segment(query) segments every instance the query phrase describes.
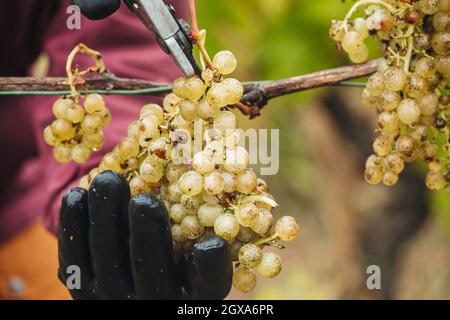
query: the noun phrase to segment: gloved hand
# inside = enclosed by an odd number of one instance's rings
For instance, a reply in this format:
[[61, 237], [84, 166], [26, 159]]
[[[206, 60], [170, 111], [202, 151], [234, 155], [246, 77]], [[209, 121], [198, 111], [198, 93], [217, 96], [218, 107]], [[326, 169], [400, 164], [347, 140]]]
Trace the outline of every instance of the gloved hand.
[[121, 1], [119, 0], [69, 0], [70, 4], [79, 6], [81, 11], [83, 15], [90, 19], [94, 20], [98, 20], [103, 19], [109, 16], [119, 9]]
[[70, 265], [80, 266], [81, 274], [81, 288], [69, 290], [74, 299], [178, 299], [182, 298], [203, 299], [223, 299], [228, 293], [231, 287], [232, 271], [231, 257], [228, 243], [222, 238], [215, 236], [205, 237], [195, 244], [191, 252], [179, 261], [175, 262], [169, 218], [164, 205], [151, 194], [145, 193], [130, 198], [128, 182], [119, 173], [107, 171], [98, 175], [94, 180], [89, 191], [79, 188], [72, 189], [63, 197], [60, 215], [59, 252], [59, 276], [65, 285], [70, 274], [65, 272]]

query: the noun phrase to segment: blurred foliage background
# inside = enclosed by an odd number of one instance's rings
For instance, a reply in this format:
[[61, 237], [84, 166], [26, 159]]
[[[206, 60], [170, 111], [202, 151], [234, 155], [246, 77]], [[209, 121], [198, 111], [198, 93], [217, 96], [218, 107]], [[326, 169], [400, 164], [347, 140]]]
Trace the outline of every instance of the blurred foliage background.
[[[350, 88], [326, 88], [292, 95], [274, 100], [262, 112], [262, 116], [252, 121], [240, 117], [242, 127], [280, 128], [280, 172], [267, 178], [271, 191], [280, 204], [277, 213], [295, 215], [301, 221], [302, 231], [300, 238], [279, 253], [284, 261], [284, 270], [280, 276], [273, 280], [260, 279], [254, 292], [244, 295], [232, 291], [230, 298], [306, 299], [374, 298], [378, 299], [389, 298], [450, 299], [450, 197], [442, 193], [430, 193], [423, 188], [423, 170], [419, 164], [404, 172], [399, 184], [393, 188], [366, 185], [362, 178], [364, 160], [369, 154], [376, 113], [370, 110], [364, 110], [358, 101], [360, 89]], [[236, 76], [243, 81], [277, 79], [349, 64], [345, 56], [336, 52], [334, 44], [328, 37], [328, 27], [332, 19], [341, 19], [354, 1], [328, 0], [313, 1], [307, 0], [197, 0], [199, 26], [207, 30], [207, 47], [210, 54], [223, 49], [234, 51], [240, 64]], [[366, 287], [366, 267], [371, 264], [380, 265], [382, 272], [382, 289], [369, 291]], [[380, 56], [374, 41], [371, 45], [373, 57]]]

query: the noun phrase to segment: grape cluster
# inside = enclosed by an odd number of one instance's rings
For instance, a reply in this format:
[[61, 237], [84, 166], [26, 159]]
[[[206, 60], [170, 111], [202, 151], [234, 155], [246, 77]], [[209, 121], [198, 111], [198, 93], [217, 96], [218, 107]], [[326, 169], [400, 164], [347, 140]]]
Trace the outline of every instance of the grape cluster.
[[[265, 245], [277, 245], [277, 240], [292, 241], [299, 233], [299, 225], [292, 217], [284, 216], [278, 220], [272, 233], [273, 216], [270, 210], [277, 205], [263, 180], [258, 178], [249, 166], [249, 155], [246, 149], [240, 145], [240, 135], [235, 114], [226, 108], [240, 101], [243, 94], [243, 86], [237, 79], [223, 77], [233, 72], [237, 65], [235, 56], [229, 51], [220, 51], [212, 60], [213, 68], [205, 68], [199, 77], [179, 77], [173, 83], [172, 92], [165, 97], [162, 107], [156, 104], [145, 104], [140, 111], [140, 118], [129, 125], [128, 134], [111, 152], [106, 154], [98, 167], [81, 179], [80, 185], [87, 189], [97, 174], [105, 170], [114, 170], [121, 173], [128, 179], [132, 196], [146, 191], [158, 195], [165, 205], [172, 224], [172, 234], [176, 251], [180, 254], [188, 252], [198, 238], [211, 232], [227, 240], [230, 244], [235, 265], [233, 280], [234, 287], [247, 293], [256, 286], [256, 270], [264, 277], [275, 277], [281, 270], [281, 260], [277, 254], [261, 251]], [[193, 138], [200, 127], [202, 137], [200, 145], [195, 145], [197, 140]]]
[[45, 128], [43, 133], [44, 141], [49, 145], [54, 147], [53, 152], [54, 158], [61, 163], [67, 163], [72, 160], [78, 163], [84, 163], [90, 158], [92, 151], [98, 151], [103, 147], [104, 141], [104, 135], [102, 129], [108, 125], [111, 119], [111, 115], [102, 97], [97, 94], [90, 94], [85, 97], [82, 106], [79, 102], [79, 96], [74, 97], [70, 96], [66, 97], [62, 97], [55, 101], [52, 108], [53, 114], [56, 118], [50, 125]]
[[381, 62], [376, 73], [369, 78], [361, 97], [363, 106], [376, 109], [378, 116], [378, 135], [373, 143], [374, 154], [367, 159], [364, 177], [369, 184], [383, 183], [389, 186], [395, 185], [406, 164], [419, 159], [426, 161], [429, 166], [425, 181], [426, 186], [433, 190], [446, 190], [450, 195], [450, 99], [446, 91], [450, 69], [450, 0], [429, 0], [407, 1], [388, 0], [380, 1], [360, 0], [352, 7], [352, 14], [358, 7], [365, 7], [364, 16], [352, 20], [334, 21], [330, 30], [330, 35], [355, 63], [367, 61], [368, 51], [363, 39], [375, 34], [384, 46], [385, 59]]

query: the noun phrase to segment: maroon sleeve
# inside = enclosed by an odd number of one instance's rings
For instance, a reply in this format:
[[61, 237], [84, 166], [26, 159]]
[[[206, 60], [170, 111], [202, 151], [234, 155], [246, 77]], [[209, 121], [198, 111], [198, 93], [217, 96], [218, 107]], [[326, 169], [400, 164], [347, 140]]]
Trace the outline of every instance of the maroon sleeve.
[[[104, 153], [113, 148], [126, 133], [128, 124], [138, 116], [139, 110], [143, 104], [156, 101], [152, 96], [137, 96], [113, 95], [105, 98], [112, 115], [112, 123], [105, 129], [106, 142], [101, 152], [94, 153], [93, 158], [85, 164], [79, 165], [72, 163], [64, 165], [57, 163], [52, 156], [52, 148], [43, 143], [42, 134], [43, 128], [52, 122], [51, 104], [58, 97], [50, 96], [30, 96], [10, 99], [7, 104], [1, 103], [0, 110], [6, 114], [17, 114], [17, 117], [8, 117], [12, 122], [8, 126], [15, 128], [20, 141], [25, 140], [30, 144], [22, 143], [18, 149], [27, 148], [35, 149], [32, 155], [20, 164], [20, 168], [9, 185], [6, 199], [2, 199], [0, 215], [0, 241], [9, 237], [36, 219], [41, 218], [52, 231], [56, 231], [58, 220], [58, 213], [61, 196], [70, 187], [78, 183], [78, 179], [98, 163]], [[129, 11], [123, 4], [121, 9], [110, 18], [100, 21], [89, 21], [83, 18], [80, 30], [71, 31], [66, 28], [67, 13], [63, 7], [54, 17], [43, 40], [43, 49], [51, 58], [50, 76], [64, 76], [64, 69], [67, 56], [71, 49], [81, 42], [102, 52], [108, 68], [118, 76], [139, 78], [157, 81], [171, 81], [180, 73], [170, 58], [159, 47], [153, 37]], [[184, 0], [172, 1], [179, 14], [185, 15]], [[81, 65], [92, 64], [88, 57], [76, 61]], [[13, 135], [7, 140], [16, 139]]]

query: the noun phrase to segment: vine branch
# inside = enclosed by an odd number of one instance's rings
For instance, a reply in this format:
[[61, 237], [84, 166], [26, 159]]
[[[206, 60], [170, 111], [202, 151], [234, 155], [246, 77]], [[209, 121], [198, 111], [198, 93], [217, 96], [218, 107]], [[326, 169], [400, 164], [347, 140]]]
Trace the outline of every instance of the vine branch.
[[[279, 80], [244, 84], [244, 95], [239, 103], [234, 106], [251, 118], [258, 116], [261, 110], [271, 99], [297, 92], [327, 86], [335, 85], [341, 82], [360, 78], [375, 73], [380, 60], [373, 60], [363, 64], [335, 68]], [[170, 84], [136, 79], [120, 78], [110, 73], [103, 73], [76, 83], [77, 90], [95, 91], [107, 94], [136, 94], [163, 95], [170, 91]], [[31, 94], [35, 93], [44, 94], [66, 94], [68, 83], [66, 78], [0, 77], [0, 95], [15, 94]]]

